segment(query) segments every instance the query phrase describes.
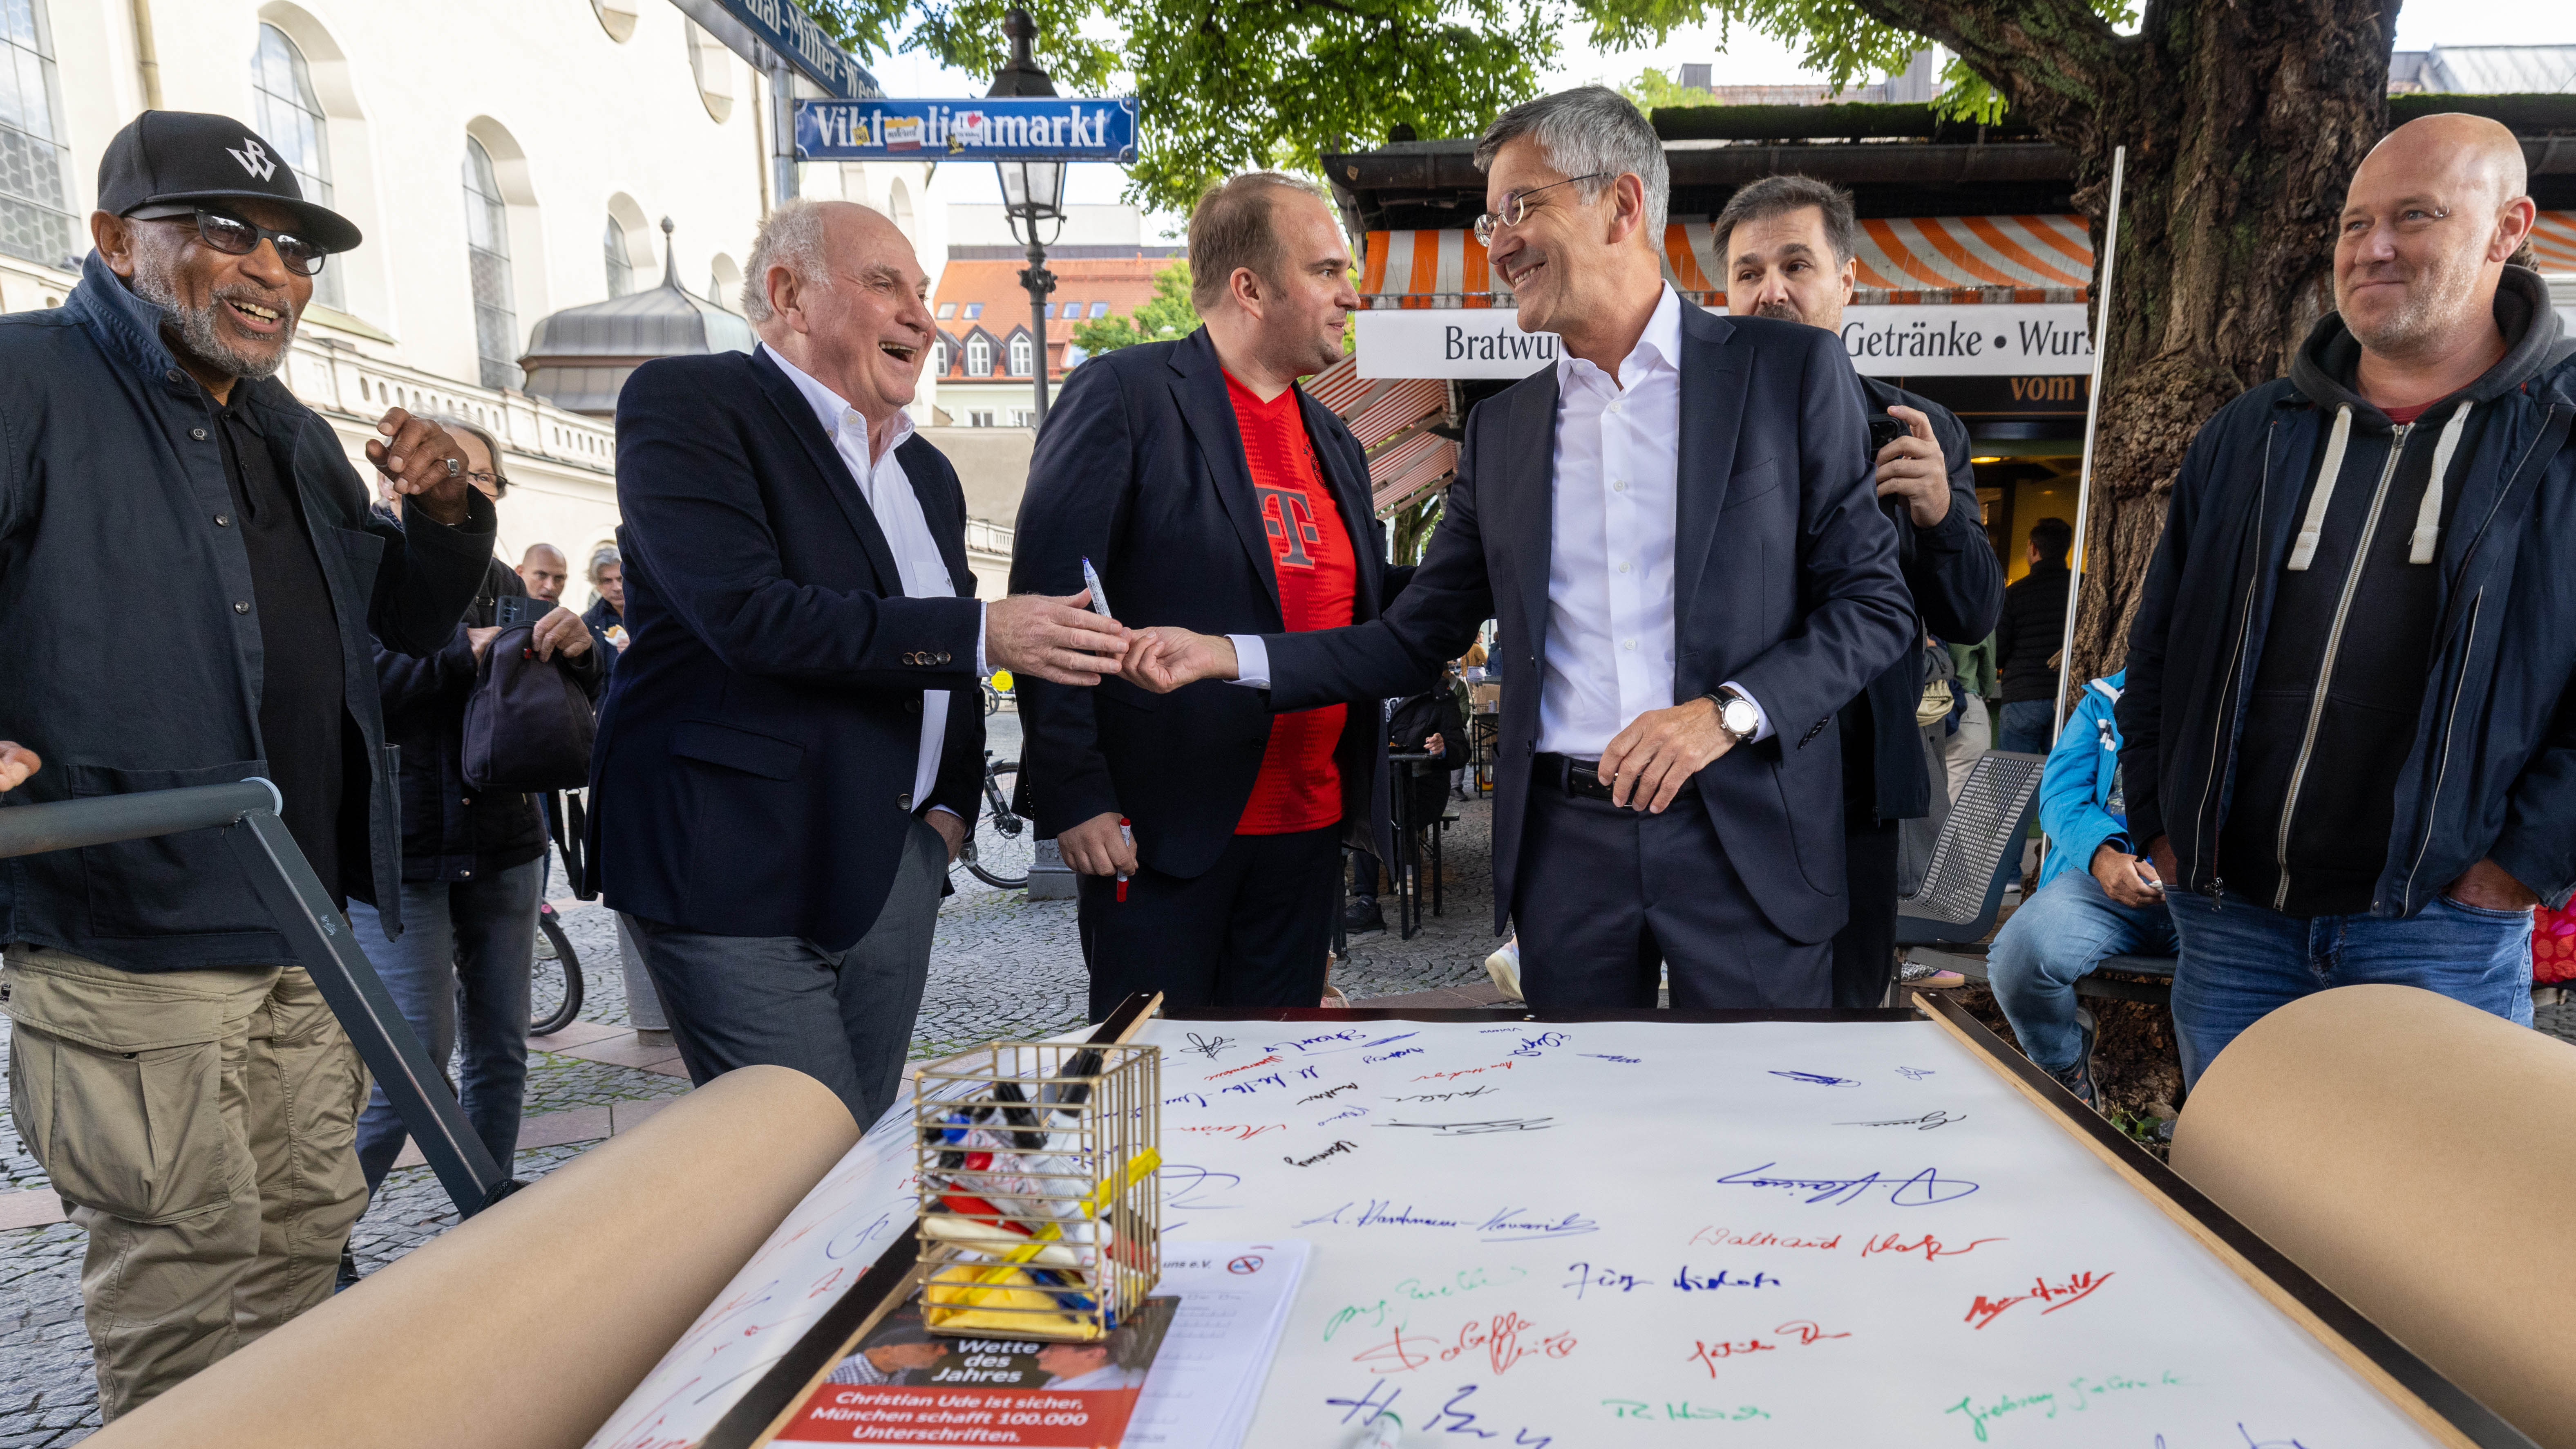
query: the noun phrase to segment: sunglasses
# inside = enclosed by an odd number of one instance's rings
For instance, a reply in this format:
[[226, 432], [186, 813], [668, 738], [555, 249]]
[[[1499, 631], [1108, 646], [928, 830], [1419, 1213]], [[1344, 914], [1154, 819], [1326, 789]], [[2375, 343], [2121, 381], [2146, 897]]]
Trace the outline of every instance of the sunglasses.
[[1480, 246], [1490, 246], [1493, 235], [1504, 226], [1518, 227], [1526, 218], [1532, 198], [1542, 193], [1562, 187], [1600, 178], [1611, 173], [1593, 173], [1522, 192], [1506, 192], [1498, 211], [1481, 214], [1473, 223], [1473, 232]]
[[232, 214], [202, 206], [183, 205], [142, 210], [129, 214], [133, 220], [176, 221], [192, 219], [202, 242], [227, 255], [244, 256], [254, 253], [263, 239], [272, 243], [282, 265], [296, 276], [313, 277], [322, 270], [327, 253], [323, 248], [293, 233], [263, 228]]

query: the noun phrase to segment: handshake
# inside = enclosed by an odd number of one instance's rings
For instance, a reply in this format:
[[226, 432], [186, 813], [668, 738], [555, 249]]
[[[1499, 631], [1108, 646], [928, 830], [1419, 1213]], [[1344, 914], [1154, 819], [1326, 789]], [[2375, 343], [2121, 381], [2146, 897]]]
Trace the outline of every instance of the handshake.
[[1165, 693], [1201, 679], [1235, 679], [1239, 668], [1231, 641], [1167, 625], [1134, 630], [1090, 609], [1089, 590], [1071, 596], [1013, 595], [989, 605], [986, 617], [987, 665], [1061, 684], [1083, 686], [1113, 674], [1153, 693]]

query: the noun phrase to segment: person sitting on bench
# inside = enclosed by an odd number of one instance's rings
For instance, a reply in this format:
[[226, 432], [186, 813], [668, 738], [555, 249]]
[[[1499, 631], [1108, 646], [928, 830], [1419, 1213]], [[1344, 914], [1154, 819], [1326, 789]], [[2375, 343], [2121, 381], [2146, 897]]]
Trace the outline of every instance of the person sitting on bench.
[[2092, 681], [2051, 751], [2042, 780], [2039, 816], [2050, 845], [2036, 891], [2006, 922], [1989, 951], [1989, 974], [1996, 998], [2026, 1054], [2088, 1105], [2098, 1105], [2091, 1071], [2094, 1021], [2076, 1002], [2075, 983], [2109, 957], [2128, 954], [2169, 955], [2176, 950], [2176, 935], [2151, 863], [2138, 855], [2126, 829], [2114, 713], [2126, 671]]

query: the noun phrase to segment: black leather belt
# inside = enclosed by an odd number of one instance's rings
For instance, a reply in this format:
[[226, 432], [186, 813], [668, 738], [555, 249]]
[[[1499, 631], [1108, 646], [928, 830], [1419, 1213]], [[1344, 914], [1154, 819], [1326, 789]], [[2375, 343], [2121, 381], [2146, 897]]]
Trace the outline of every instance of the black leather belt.
[[1553, 753], [1538, 753], [1533, 760], [1535, 779], [1559, 789], [1569, 796], [1611, 802], [1612, 786], [1600, 782], [1598, 759], [1579, 759]]

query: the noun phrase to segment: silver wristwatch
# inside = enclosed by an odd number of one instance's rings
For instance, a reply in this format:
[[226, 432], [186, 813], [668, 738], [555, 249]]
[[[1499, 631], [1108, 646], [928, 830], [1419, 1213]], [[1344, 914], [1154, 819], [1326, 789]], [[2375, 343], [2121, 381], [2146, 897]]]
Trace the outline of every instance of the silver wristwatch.
[[1737, 746], [1752, 743], [1760, 728], [1760, 714], [1749, 699], [1731, 689], [1722, 688], [1707, 695], [1718, 707], [1720, 727], [1731, 736]]

